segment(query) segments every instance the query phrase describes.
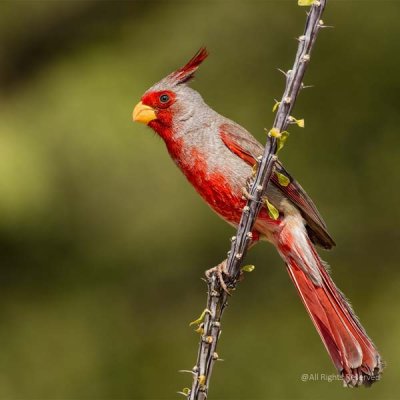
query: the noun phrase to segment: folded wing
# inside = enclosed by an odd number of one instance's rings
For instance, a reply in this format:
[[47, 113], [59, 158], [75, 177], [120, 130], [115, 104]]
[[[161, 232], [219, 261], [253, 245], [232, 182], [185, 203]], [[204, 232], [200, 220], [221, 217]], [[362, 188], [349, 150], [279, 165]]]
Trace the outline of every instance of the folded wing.
[[[298, 207], [307, 224], [307, 229], [309, 236], [313, 243], [327, 249], [331, 248], [336, 244], [329, 234], [325, 223], [313, 202], [301, 186], [286, 170], [279, 160], [275, 164], [275, 171], [287, 177], [290, 183], [284, 185], [280, 184], [276, 172], [271, 177], [272, 184], [278, 188], [290, 201]], [[220, 136], [225, 145], [235, 154], [251, 166], [255, 165], [257, 157], [262, 156], [264, 149], [262, 145], [248, 132], [241, 126], [231, 123], [225, 123], [220, 126]]]

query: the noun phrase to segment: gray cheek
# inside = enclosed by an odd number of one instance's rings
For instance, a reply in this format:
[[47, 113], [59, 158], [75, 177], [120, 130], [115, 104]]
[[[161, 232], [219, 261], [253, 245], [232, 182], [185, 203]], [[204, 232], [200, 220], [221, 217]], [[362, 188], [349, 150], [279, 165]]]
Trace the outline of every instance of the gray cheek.
[[175, 109], [177, 110], [176, 115], [180, 115], [177, 118], [177, 123], [179, 124], [183, 124], [187, 121], [194, 117], [194, 110], [192, 109], [183, 110], [179, 108], [179, 106], [178, 105]]

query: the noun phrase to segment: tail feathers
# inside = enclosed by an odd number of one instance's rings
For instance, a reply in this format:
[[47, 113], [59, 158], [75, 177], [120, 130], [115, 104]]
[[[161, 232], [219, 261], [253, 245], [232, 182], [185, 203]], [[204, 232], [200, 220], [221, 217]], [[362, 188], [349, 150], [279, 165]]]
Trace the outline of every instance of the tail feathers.
[[[286, 234], [279, 239], [286, 239], [280, 242], [279, 250], [287, 265], [288, 272], [334, 364], [343, 377], [344, 386], [355, 387], [363, 385], [369, 386], [380, 378], [383, 366], [380, 356], [373, 343], [366, 333], [348, 302], [335, 285], [309, 239], [304, 236], [295, 243], [291, 240], [298, 239], [299, 230], [295, 236]], [[288, 238], [291, 243], [287, 242]]]

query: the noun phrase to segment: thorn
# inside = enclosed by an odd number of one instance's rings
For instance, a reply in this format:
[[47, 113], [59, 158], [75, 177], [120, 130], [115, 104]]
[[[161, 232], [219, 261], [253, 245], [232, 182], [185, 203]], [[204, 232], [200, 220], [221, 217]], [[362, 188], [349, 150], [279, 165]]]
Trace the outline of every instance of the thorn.
[[310, 59], [310, 55], [308, 54], [304, 54], [302, 58], [303, 63], [304, 62], [308, 62]]
[[209, 344], [211, 344], [213, 341], [213, 337], [211, 336], [207, 336], [203, 338], [203, 341]]
[[301, 90], [305, 89], [312, 88], [315, 86], [313, 85], [304, 85], [304, 83], [301, 83]]
[[196, 373], [198, 372], [199, 368], [196, 364], [192, 369], [193, 372]]
[[305, 41], [306, 37], [305, 35], [302, 35], [296, 39], [300, 42], [301, 42]]
[[237, 238], [236, 236], [232, 236], [231, 238], [231, 242], [235, 242]]
[[213, 326], [219, 328], [221, 325], [219, 321], [215, 321], [214, 323], [213, 321]]
[[253, 233], [252, 232], [248, 232], [247, 235], [248, 238], [251, 239], [253, 238]]
[[218, 360], [219, 358], [219, 357], [217, 352], [214, 352], [213, 355], [213, 360]]
[[276, 69], [280, 72], [287, 78], [288, 76], [287, 72], [286, 72], [279, 68]]
[[335, 28], [335, 26], [329, 25], [320, 25], [317, 27], [322, 28], [324, 29], [325, 28]]
[[262, 185], [258, 185], [256, 189], [258, 191], [256, 192], [261, 192], [263, 190], [263, 186]]
[[291, 97], [288, 96], [284, 98], [284, 102], [287, 104], [290, 104], [291, 102]]
[[237, 253], [235, 256], [236, 259], [239, 260], [242, 258], [242, 254], [241, 253]]
[[178, 370], [179, 373], [189, 373], [193, 375], [195, 374], [193, 370]]
[[245, 213], [248, 213], [250, 211], [250, 207], [249, 207], [246, 205], [243, 209], [244, 214]]

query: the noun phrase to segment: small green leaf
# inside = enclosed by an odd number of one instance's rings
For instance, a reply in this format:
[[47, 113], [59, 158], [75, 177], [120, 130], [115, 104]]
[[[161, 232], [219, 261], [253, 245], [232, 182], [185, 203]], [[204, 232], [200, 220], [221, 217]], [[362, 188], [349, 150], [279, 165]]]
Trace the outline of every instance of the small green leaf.
[[244, 266], [240, 269], [244, 272], [250, 272], [254, 271], [255, 267], [254, 265], [248, 265]]
[[184, 387], [186, 388], [181, 389], [183, 390], [178, 392], [177, 393], [182, 395], [188, 397], [190, 393], [190, 388]]
[[296, 119], [295, 117], [291, 116], [289, 116], [288, 119], [289, 123], [296, 124], [300, 127], [303, 128], [305, 127], [305, 123], [304, 119]]
[[204, 333], [204, 327], [203, 329], [204, 324], [202, 323], [198, 326], [199, 327], [195, 329], [195, 332], [201, 335], [205, 334]]
[[264, 202], [268, 209], [269, 216], [273, 219], [276, 220], [279, 218], [279, 212], [277, 208], [272, 204], [269, 202], [267, 198], [264, 198]]
[[275, 103], [273, 107], [272, 112], [275, 112], [281, 103], [275, 100]]
[[282, 132], [280, 137], [279, 137], [277, 141], [278, 141], [278, 146], [277, 150], [278, 152], [284, 147], [285, 143], [287, 140], [289, 136], [289, 132], [285, 131], [283, 132]]
[[298, 0], [298, 5], [301, 6], [309, 6], [313, 5], [313, 4], [315, 0]]
[[276, 174], [280, 185], [285, 187], [289, 185], [290, 183], [290, 179], [285, 175], [281, 173], [277, 172], [275, 172]]
[[277, 138], [277, 139], [281, 138], [281, 134], [282, 135], [280, 131], [276, 128], [272, 128], [268, 133], [269, 136], [272, 137]]
[[189, 323], [189, 326], [198, 325], [200, 325], [203, 321], [205, 317], [206, 313], [211, 314], [210, 310], [206, 309], [205, 308], [199, 317], [199, 318]]

